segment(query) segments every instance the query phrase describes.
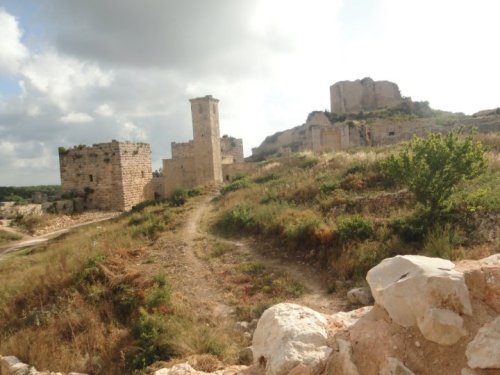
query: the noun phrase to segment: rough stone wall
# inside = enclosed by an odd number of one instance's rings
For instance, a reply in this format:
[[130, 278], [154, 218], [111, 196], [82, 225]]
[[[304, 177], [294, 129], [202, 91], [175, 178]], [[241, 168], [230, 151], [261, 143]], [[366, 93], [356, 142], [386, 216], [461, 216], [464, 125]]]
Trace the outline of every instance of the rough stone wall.
[[374, 81], [370, 78], [365, 78], [361, 80], [351, 81], [342, 81], [336, 83], [330, 87], [331, 112], [338, 114], [353, 113], [357, 113], [361, 111], [368, 111], [396, 106], [402, 102], [402, 98], [398, 86], [394, 83], [387, 81]]
[[163, 159], [164, 182], [163, 195], [167, 196], [173, 192], [176, 188], [185, 187], [190, 188], [197, 185], [195, 162], [194, 155], [190, 157], [188, 156], [183, 158], [175, 159]]
[[150, 145], [143, 143], [119, 143], [120, 161], [121, 166], [120, 170], [121, 174], [121, 178], [117, 181], [118, 187], [123, 193], [123, 206], [122, 210], [129, 210], [133, 206], [143, 201], [154, 199], [154, 194], [152, 184], [151, 153]]
[[184, 143], [180, 143], [172, 142], [171, 145], [171, 149], [172, 159], [177, 159], [189, 157], [193, 157], [194, 155], [194, 145], [192, 139], [191, 141]]
[[196, 178], [199, 185], [209, 183], [222, 183], [222, 177], [221, 152], [219, 127], [218, 100], [209, 95], [201, 98], [190, 99], [193, 125], [193, 140], [195, 152], [194, 154]]
[[239, 139], [225, 136], [220, 139], [221, 150], [222, 164], [229, 164], [225, 160], [231, 161], [233, 163], [240, 163], [244, 162], [243, 143], [242, 139]]
[[152, 177], [151, 172], [150, 147], [146, 144], [136, 143], [121, 143], [113, 140], [109, 143], [94, 144], [93, 146], [78, 146], [68, 150], [63, 150], [59, 152], [61, 183], [61, 192], [66, 193], [75, 193], [86, 197], [86, 208], [110, 210], [126, 210], [141, 201], [152, 198], [152, 190], [147, 189]]

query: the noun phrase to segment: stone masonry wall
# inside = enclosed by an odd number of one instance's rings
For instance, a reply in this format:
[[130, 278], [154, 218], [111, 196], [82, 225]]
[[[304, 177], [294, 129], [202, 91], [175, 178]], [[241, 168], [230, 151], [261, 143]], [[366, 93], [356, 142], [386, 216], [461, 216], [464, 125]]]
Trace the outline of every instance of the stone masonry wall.
[[209, 95], [204, 97], [192, 99], [190, 100], [193, 126], [193, 136], [196, 179], [198, 185], [209, 183], [218, 183], [222, 182], [222, 177], [221, 154], [218, 105], [218, 100]]
[[78, 146], [68, 150], [60, 149], [59, 155], [61, 180], [61, 189], [63, 193], [74, 193], [84, 196], [86, 208], [92, 209], [115, 210], [125, 210], [142, 201], [152, 198], [150, 148], [148, 144], [132, 143], [122, 143], [114, 141], [108, 143], [95, 144], [91, 146]]
[[194, 155], [194, 145], [192, 139], [191, 141], [184, 143], [180, 143], [172, 142], [171, 145], [171, 149], [172, 159], [176, 159], [189, 157], [193, 157]]
[[357, 113], [361, 111], [368, 111], [396, 106], [402, 102], [402, 98], [398, 86], [394, 83], [387, 81], [374, 81], [370, 78], [365, 78], [361, 80], [351, 81], [342, 81], [336, 83], [330, 87], [331, 112], [338, 114], [353, 113]]
[[121, 178], [117, 181], [119, 190], [123, 191], [123, 206], [122, 210], [129, 210], [133, 206], [145, 200], [150, 200], [154, 198], [154, 193], [152, 184], [151, 151], [149, 144], [141, 143], [119, 143], [119, 148], [121, 167]]
[[227, 159], [232, 159], [232, 162], [237, 163], [242, 163], [244, 160], [243, 147], [243, 143], [242, 139], [238, 139], [233, 137], [223, 136], [220, 140], [221, 150], [221, 154], [222, 160]]

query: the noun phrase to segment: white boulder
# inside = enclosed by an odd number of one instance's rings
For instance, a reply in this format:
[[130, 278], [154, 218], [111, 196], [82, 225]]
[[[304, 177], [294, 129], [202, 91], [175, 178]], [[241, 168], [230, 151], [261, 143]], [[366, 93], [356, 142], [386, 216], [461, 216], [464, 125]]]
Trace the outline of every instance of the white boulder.
[[254, 363], [264, 369], [266, 375], [285, 375], [300, 364], [312, 370], [320, 368], [332, 350], [327, 345], [327, 321], [323, 315], [309, 308], [289, 303], [282, 303], [273, 306], [265, 311], [259, 321], [255, 330], [252, 343]]
[[445, 345], [451, 345], [457, 342], [460, 337], [466, 334], [460, 314], [472, 315], [472, 311], [468, 289], [465, 283], [463, 273], [453, 270], [455, 265], [447, 260], [414, 255], [405, 255], [386, 259], [369, 271], [367, 275], [367, 280], [375, 301], [386, 310], [394, 322], [404, 327], [408, 327], [417, 325], [424, 337], [431, 341]]
[[484, 369], [489, 368], [500, 368], [500, 316], [491, 322], [486, 324], [479, 329], [474, 339], [467, 345], [466, 352], [466, 356], [468, 360], [468, 366], [472, 368], [480, 368]]

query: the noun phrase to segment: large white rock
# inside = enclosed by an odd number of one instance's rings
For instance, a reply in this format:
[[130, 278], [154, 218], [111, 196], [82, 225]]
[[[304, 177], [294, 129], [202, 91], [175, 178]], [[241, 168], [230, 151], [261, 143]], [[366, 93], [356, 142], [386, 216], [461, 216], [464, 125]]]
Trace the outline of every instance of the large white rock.
[[486, 324], [479, 329], [474, 339], [467, 345], [466, 352], [469, 367], [474, 368], [480, 368], [484, 369], [489, 368], [500, 368], [500, 316], [491, 322]]
[[266, 375], [284, 375], [300, 364], [314, 370], [318, 368], [328, 356], [332, 350], [327, 345], [327, 321], [323, 315], [306, 307], [288, 303], [282, 303], [273, 306], [265, 311], [259, 321], [255, 330], [252, 343], [254, 363], [264, 368]]
[[421, 332], [428, 340], [445, 345], [451, 345], [457, 342], [460, 337], [466, 334], [460, 314], [472, 315], [472, 311], [468, 289], [465, 283], [463, 273], [453, 270], [455, 266], [452, 262], [443, 259], [412, 255], [405, 255], [386, 259], [367, 273], [367, 280], [376, 302], [386, 310], [395, 323], [407, 327], [418, 325]]

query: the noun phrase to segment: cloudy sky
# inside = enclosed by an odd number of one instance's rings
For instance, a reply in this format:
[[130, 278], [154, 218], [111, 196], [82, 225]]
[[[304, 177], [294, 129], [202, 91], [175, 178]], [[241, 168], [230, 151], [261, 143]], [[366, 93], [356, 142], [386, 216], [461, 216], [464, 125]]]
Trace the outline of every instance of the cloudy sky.
[[112, 139], [149, 142], [152, 146], [153, 169], [160, 167], [162, 158], [170, 157], [170, 142], [192, 139], [189, 98], [211, 94], [220, 99], [221, 133], [243, 138], [246, 155], [269, 134], [303, 123], [310, 111], [329, 109], [329, 86], [337, 81], [358, 79], [369, 76], [377, 80], [390, 80], [398, 83], [403, 94], [417, 100], [429, 100], [433, 108], [469, 113], [500, 106], [500, 51], [498, 47], [500, 32], [500, 1], [493, 0], [105, 0], [0, 0], [0, 185], [19, 185], [59, 183], [57, 147], [107, 142]]

